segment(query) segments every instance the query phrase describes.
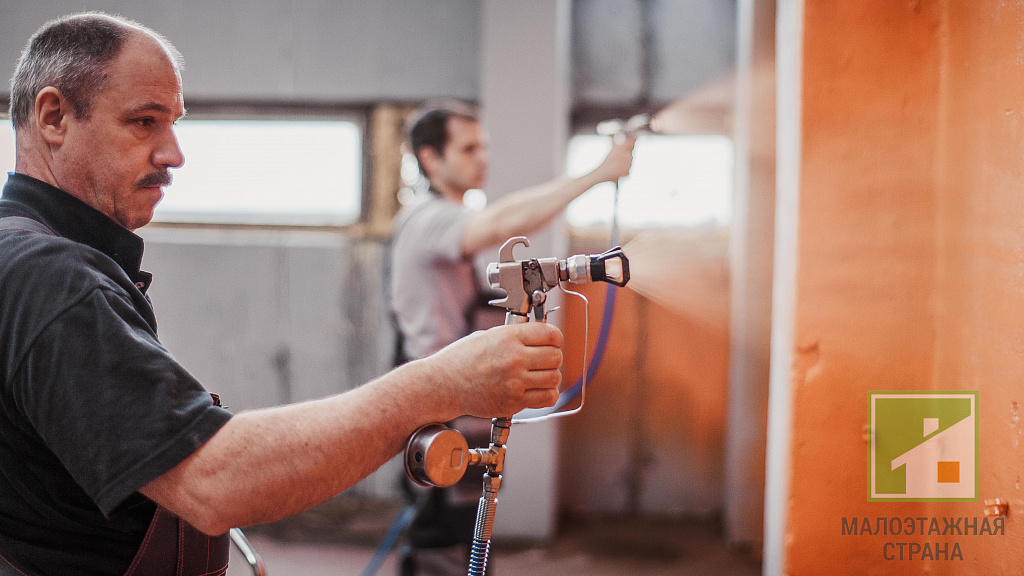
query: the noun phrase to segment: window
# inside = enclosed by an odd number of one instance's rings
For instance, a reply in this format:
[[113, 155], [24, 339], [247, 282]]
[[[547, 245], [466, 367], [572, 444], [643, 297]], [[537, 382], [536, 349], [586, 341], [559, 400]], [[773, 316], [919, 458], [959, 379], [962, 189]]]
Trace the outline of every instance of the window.
[[0, 170], [5, 176], [7, 172], [13, 172], [15, 165], [15, 140], [12, 122], [6, 118], [0, 118]]
[[[176, 133], [186, 161], [182, 168], [172, 170], [173, 179], [155, 213], [154, 221], [220, 223], [310, 225], [344, 225], [357, 221], [360, 216], [362, 192], [362, 154], [361, 131], [355, 122], [347, 120], [211, 120], [186, 118], [178, 122]], [[0, 119], [0, 170], [14, 171], [14, 132], [9, 119]]]
[[[620, 227], [634, 229], [728, 224], [731, 219], [732, 203], [733, 147], [730, 139], [724, 136], [683, 136], [643, 135], [637, 139], [630, 175], [622, 180], [619, 193], [618, 214]], [[614, 203], [614, 184], [606, 183], [595, 187], [571, 203], [567, 212], [567, 221], [574, 227], [609, 226]], [[568, 144], [567, 171], [572, 177], [582, 175], [598, 166], [610, 149], [611, 143], [609, 137], [585, 134], [574, 136]]]
[[155, 214], [154, 221], [307, 225], [343, 225], [359, 220], [362, 194], [362, 159], [360, 130], [354, 122], [345, 120], [213, 120], [185, 118], [177, 123], [176, 133], [186, 161], [183, 167], [172, 171], [174, 178]]

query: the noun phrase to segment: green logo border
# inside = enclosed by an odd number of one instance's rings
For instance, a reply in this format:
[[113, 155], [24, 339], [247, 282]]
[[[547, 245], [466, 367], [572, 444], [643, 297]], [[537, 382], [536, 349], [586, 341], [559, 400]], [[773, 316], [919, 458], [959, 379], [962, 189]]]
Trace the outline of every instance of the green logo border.
[[[867, 498], [869, 502], [974, 502], [978, 500], [980, 479], [979, 468], [979, 451], [980, 447], [979, 440], [980, 421], [979, 406], [979, 391], [949, 390], [869, 390], [867, 394], [867, 420], [869, 437], [867, 444]], [[911, 394], [928, 395], [958, 395], [974, 397], [975, 439], [975, 456], [974, 461], [975, 489], [974, 498], [880, 498], [871, 496], [872, 484], [872, 452], [874, 437], [874, 431], [871, 427], [872, 417], [872, 400], [874, 395], [897, 394], [907, 395]]]

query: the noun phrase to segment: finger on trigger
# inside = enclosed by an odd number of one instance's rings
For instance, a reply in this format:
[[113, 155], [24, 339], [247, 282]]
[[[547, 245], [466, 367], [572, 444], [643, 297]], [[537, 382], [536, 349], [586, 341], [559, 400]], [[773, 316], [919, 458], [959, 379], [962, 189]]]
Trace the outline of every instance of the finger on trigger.
[[518, 324], [521, 328], [518, 333], [521, 343], [527, 346], [554, 346], [559, 348], [563, 345], [564, 339], [561, 331], [556, 327], [550, 324], [544, 323], [532, 323]]

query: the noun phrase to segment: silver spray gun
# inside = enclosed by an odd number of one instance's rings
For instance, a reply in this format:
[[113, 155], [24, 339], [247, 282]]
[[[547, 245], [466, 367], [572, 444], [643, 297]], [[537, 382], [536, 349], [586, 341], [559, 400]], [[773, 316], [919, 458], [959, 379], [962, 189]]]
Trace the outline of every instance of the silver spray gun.
[[[447, 487], [459, 481], [469, 465], [483, 465], [486, 469], [483, 478], [483, 494], [479, 501], [468, 574], [473, 576], [485, 574], [498, 492], [501, 482], [507, 441], [513, 417], [492, 418], [490, 445], [486, 448], [469, 448], [464, 436], [458, 431], [439, 423], [425, 425], [412, 434], [407, 444], [404, 457], [407, 474], [416, 483], [424, 486]], [[507, 293], [506, 297], [489, 303], [506, 309], [506, 325], [532, 321], [545, 322], [547, 318], [545, 306], [548, 291], [556, 287], [563, 288], [562, 283], [584, 284], [593, 281], [602, 281], [624, 287], [629, 279], [628, 260], [619, 246], [598, 255], [575, 255], [562, 260], [551, 258], [515, 260], [512, 249], [519, 243], [529, 247], [529, 239], [521, 236], [508, 239], [499, 250], [499, 262], [488, 264], [487, 278], [493, 288], [502, 289]]]
[[499, 251], [499, 262], [489, 264], [487, 268], [487, 278], [492, 287], [506, 291], [507, 296], [499, 300], [492, 300], [490, 304], [506, 308], [506, 324], [525, 322], [531, 311], [536, 321], [546, 321], [544, 306], [547, 291], [566, 281], [576, 284], [583, 284], [593, 281], [604, 281], [623, 287], [629, 280], [628, 262], [620, 246], [598, 255], [574, 255], [562, 260], [547, 258], [516, 261], [512, 255], [513, 246], [521, 243], [529, 247], [529, 241], [524, 237], [515, 237], [506, 242]]
[[626, 120], [618, 119], [612, 119], [599, 122], [596, 126], [597, 135], [610, 136], [614, 138], [622, 138], [630, 136], [637, 136], [641, 134], [655, 132], [651, 125], [652, 119], [650, 115], [645, 113], [632, 116]]

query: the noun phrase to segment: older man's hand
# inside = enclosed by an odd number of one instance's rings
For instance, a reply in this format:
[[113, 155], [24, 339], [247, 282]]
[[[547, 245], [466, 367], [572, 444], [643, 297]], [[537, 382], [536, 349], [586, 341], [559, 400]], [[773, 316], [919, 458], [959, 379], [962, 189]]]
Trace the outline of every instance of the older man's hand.
[[489, 330], [476, 332], [439, 351], [432, 359], [438, 368], [445, 371], [448, 382], [443, 392], [450, 395], [451, 406], [458, 406], [462, 414], [484, 417], [509, 416], [525, 408], [540, 408], [552, 406], [557, 400], [561, 374], [563, 335], [559, 329], [550, 324], [530, 322], [493, 328]]

